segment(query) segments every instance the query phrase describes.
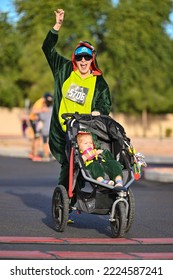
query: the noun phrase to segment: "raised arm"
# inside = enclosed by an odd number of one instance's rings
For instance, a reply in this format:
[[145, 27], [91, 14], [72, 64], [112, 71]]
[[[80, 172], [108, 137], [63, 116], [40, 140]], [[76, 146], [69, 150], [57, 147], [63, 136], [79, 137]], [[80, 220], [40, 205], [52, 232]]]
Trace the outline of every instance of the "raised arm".
[[54, 30], [59, 31], [63, 22], [64, 18], [64, 15], [65, 13], [63, 9], [56, 9], [58, 10], [54, 11], [56, 18], [56, 22], [53, 28]]
[[53, 73], [54, 76], [56, 72], [59, 71], [60, 67], [62, 67], [62, 65], [68, 61], [67, 59], [62, 56], [56, 51], [55, 47], [58, 41], [58, 33], [60, 29], [64, 19], [64, 11], [61, 9], [57, 9], [55, 12], [54, 10], [56, 22], [52, 29], [52, 30], [49, 31], [43, 43], [42, 49], [46, 57], [51, 69]]

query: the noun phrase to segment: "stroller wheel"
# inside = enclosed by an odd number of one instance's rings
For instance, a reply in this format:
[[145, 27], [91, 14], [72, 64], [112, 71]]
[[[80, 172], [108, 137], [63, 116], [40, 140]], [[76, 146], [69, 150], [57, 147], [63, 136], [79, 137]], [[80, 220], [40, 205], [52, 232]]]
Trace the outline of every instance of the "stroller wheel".
[[129, 209], [127, 217], [127, 222], [126, 231], [127, 233], [130, 229], [132, 225], [134, 220], [135, 210], [135, 201], [133, 193], [131, 189], [129, 188], [128, 190], [127, 201], [128, 199]]
[[68, 217], [69, 211], [69, 199], [65, 187], [61, 185], [59, 185], [59, 186], [55, 188], [52, 199], [52, 216], [55, 226], [56, 231], [60, 232], [64, 231], [67, 224]]
[[114, 218], [115, 220], [110, 222], [111, 229], [112, 233], [112, 237], [123, 237], [126, 231], [127, 220], [126, 215], [126, 208], [124, 203], [123, 202], [119, 202], [116, 207], [115, 215]]

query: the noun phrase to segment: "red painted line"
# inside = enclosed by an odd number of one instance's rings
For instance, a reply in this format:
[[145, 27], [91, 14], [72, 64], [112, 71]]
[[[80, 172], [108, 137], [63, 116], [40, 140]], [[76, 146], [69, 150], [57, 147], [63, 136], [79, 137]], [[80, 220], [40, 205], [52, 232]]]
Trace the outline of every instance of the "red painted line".
[[136, 252], [130, 252], [126, 253], [120, 252], [88, 252], [60, 251], [51, 251], [47, 252], [33, 251], [9, 251], [3, 250], [5, 251], [0, 251], [0, 259], [43, 259], [47, 260], [52, 259], [96, 259], [101, 260], [99, 259], [104, 259], [131, 260], [135, 260], [140, 259], [145, 260], [149, 259], [156, 260], [173, 260], [173, 252], [154, 252], [150, 253]]
[[22, 237], [16, 236], [0, 236], [0, 243], [27, 243], [36, 244], [34, 243], [43, 244], [62, 244], [73, 245], [84, 244], [97, 245], [101, 244], [120, 245], [128, 245], [139, 244], [139, 245], [154, 244], [152, 245], [159, 244], [172, 245], [173, 243], [173, 238], [133, 238], [129, 239], [123, 238], [60, 238], [60, 239], [52, 237], [28, 237], [20, 236]]
[[136, 253], [130, 253], [133, 254], [135, 256], [136, 256], [141, 259], [160, 260], [173, 260], [173, 252], [154, 252], [150, 253], [136, 252], [138, 253], [134, 252]]
[[0, 243], [63, 243], [64, 245], [65, 241], [66, 240], [54, 238], [48, 237], [26, 237], [20, 236], [22, 237], [18, 236], [0, 236]]
[[173, 243], [173, 238], [133, 238], [129, 239], [123, 238], [63, 238], [65, 239], [67, 244], [95, 244], [93, 245], [101, 244], [120, 245], [141, 244], [139, 245], [148, 244], [168, 244], [172, 245]]
[[126, 259], [131, 260], [136, 259], [136, 256], [130, 255], [131, 254], [127, 254], [120, 252], [82, 252], [64, 251], [50, 251], [49, 253], [52, 255], [56, 256], [59, 259], [100, 259]]
[[65, 252], [48, 252], [51, 253], [53, 255], [57, 256], [58, 258], [69, 259], [124, 259], [129, 260], [138, 259], [142, 259], [142, 260], [146, 259], [169, 260], [167, 259], [173, 260], [173, 252], [168, 252], [150, 253], [130, 252], [126, 253], [120, 252], [71, 252], [67, 251]]
[[53, 259], [53, 257], [49, 254], [47, 252], [33, 251], [14, 251], [2, 250], [4, 251], [0, 251], [0, 259]]
[[86, 244], [91, 245], [108, 244], [112, 245], [115, 244], [134, 244], [139, 243], [135, 240], [122, 238], [67, 238], [66, 241], [70, 244]]
[[134, 239], [133, 237], [133, 240], [135, 240], [139, 242], [141, 244], [154, 244], [152, 245], [156, 244], [160, 244], [158, 245], [162, 244], [166, 245], [167, 243], [167, 245], [171, 244], [169, 245], [173, 244], [173, 238], [140, 238]]

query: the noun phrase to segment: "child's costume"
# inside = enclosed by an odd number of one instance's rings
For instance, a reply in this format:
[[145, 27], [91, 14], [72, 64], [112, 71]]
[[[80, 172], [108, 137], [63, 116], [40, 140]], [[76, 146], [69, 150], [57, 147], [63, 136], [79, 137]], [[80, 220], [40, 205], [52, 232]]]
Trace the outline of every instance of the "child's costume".
[[117, 161], [114, 158], [112, 154], [109, 150], [105, 149], [102, 153], [90, 160], [88, 160], [85, 162], [86, 168], [89, 172], [91, 176], [95, 179], [99, 178], [97, 177], [101, 177], [105, 178], [106, 175], [108, 175], [110, 180], [115, 180], [116, 176], [120, 175], [121, 177], [122, 175], [122, 170], [123, 166]]

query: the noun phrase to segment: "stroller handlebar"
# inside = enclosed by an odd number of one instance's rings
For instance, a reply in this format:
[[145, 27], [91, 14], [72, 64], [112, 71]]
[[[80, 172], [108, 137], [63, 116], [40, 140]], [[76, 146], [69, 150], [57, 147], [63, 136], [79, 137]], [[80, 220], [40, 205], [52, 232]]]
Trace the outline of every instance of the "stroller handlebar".
[[74, 113], [64, 113], [60, 116], [65, 120], [74, 116]]
[[60, 116], [65, 120], [67, 120], [73, 117], [75, 118], [80, 117], [90, 116], [91, 118], [100, 117], [108, 118], [111, 116], [107, 115], [92, 115], [92, 113], [88, 114], [81, 114], [77, 112], [73, 113], [64, 113]]

